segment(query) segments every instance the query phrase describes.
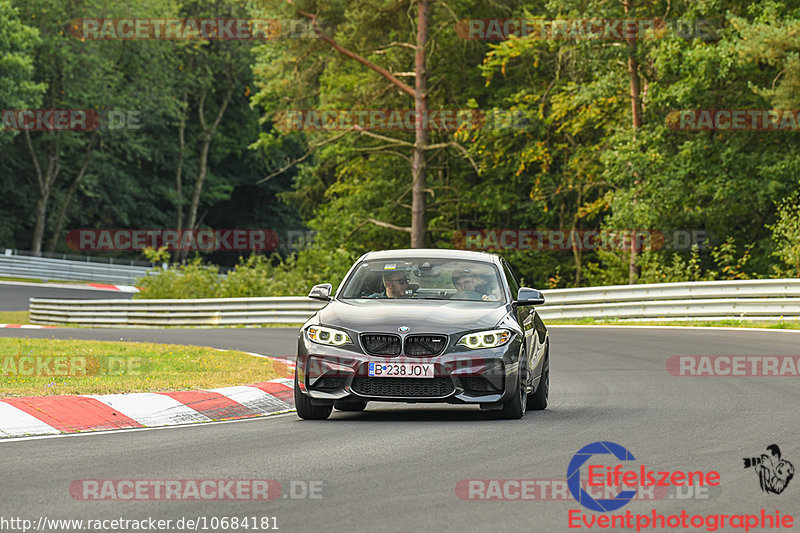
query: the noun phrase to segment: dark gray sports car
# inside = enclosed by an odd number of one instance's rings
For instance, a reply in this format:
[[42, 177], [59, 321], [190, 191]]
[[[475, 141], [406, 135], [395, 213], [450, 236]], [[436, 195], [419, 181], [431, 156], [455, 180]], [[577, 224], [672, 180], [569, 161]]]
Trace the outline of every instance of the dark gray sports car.
[[330, 302], [303, 325], [298, 340], [297, 370], [295, 376], [295, 400], [298, 415], [304, 419], [326, 419], [334, 407], [343, 411], [362, 411], [369, 401], [414, 402], [438, 402], [479, 404], [483, 409], [500, 410], [506, 418], [520, 419], [527, 409], [541, 410], [547, 407], [549, 387], [549, 339], [547, 329], [533, 307], [545, 302], [541, 292], [521, 286], [511, 268], [501, 257], [486, 253], [451, 250], [417, 249], [368, 252], [355, 263], [332, 299], [330, 284], [315, 285], [308, 297]]

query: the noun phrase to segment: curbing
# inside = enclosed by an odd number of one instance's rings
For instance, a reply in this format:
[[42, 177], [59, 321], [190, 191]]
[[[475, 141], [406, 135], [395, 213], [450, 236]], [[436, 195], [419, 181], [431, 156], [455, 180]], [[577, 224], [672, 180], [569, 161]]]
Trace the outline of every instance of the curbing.
[[[105, 291], [112, 291], [130, 293], [136, 293], [141, 292], [139, 288], [132, 285], [124, 285], [88, 282], [81, 283], [77, 282], [73, 283], [67, 282], [40, 282], [12, 281], [0, 280], [0, 285], [7, 285], [30, 286], [37, 287], [86, 290]], [[31, 280], [36, 278], [27, 278]]]
[[[244, 386], [235, 386], [199, 391], [189, 391], [96, 395], [70, 395], [0, 399], [0, 439], [6, 438], [41, 435], [53, 435], [122, 429], [159, 427], [260, 417], [294, 410], [293, 380], [288, 377]], [[252, 355], [283, 362], [293, 372], [294, 362], [252, 353]]]
[[140, 288], [130, 285], [118, 285], [114, 284], [92, 283], [87, 283], [88, 286], [94, 289], [110, 291], [114, 291], [130, 293], [136, 293], [140, 292]]
[[51, 329], [59, 327], [57, 326], [32, 325], [32, 324], [0, 324], [0, 328], [7, 328], [30, 329]]

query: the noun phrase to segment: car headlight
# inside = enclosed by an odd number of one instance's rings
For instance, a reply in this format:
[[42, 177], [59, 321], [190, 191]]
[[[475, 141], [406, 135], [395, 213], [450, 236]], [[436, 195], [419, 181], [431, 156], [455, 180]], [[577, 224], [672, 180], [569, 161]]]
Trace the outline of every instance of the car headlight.
[[314, 342], [320, 344], [336, 346], [340, 346], [348, 343], [352, 343], [352, 341], [347, 333], [343, 331], [331, 328], [320, 326], [312, 326], [307, 329], [307, 334], [309, 339]]
[[457, 345], [464, 346], [470, 349], [492, 348], [505, 344], [511, 337], [511, 331], [504, 329], [496, 329], [472, 333], [465, 335], [458, 341]]

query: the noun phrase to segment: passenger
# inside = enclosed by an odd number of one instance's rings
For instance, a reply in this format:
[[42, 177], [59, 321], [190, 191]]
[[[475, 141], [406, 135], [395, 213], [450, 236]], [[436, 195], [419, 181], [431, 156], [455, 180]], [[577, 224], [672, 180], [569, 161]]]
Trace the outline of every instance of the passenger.
[[491, 301], [495, 300], [488, 294], [483, 294], [479, 291], [478, 284], [478, 276], [466, 270], [454, 270], [452, 276], [452, 282], [458, 293], [452, 296], [453, 299], [469, 300], [475, 300], [479, 298], [484, 301]]

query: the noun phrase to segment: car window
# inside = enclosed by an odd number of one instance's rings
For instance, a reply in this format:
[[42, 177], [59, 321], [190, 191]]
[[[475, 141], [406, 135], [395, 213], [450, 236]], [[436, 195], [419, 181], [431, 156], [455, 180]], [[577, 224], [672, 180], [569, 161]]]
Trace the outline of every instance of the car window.
[[428, 258], [422, 259], [366, 261], [359, 264], [343, 286], [341, 294], [343, 299], [375, 298], [382, 299], [403, 298], [499, 302], [505, 299], [498, 270], [494, 265], [485, 262]]

